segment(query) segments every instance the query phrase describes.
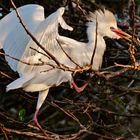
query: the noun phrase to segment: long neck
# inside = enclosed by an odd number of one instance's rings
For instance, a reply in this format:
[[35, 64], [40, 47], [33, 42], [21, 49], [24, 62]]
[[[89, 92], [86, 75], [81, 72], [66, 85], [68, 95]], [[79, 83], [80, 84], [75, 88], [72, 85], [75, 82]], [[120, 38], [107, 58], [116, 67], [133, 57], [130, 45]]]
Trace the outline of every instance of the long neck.
[[93, 22], [88, 24], [87, 32], [88, 40], [89, 40], [88, 45], [89, 46], [88, 49], [88, 54], [89, 58], [91, 58], [95, 48], [95, 52], [95, 54], [94, 55], [92, 68], [95, 70], [99, 70], [100, 66], [101, 68], [102, 62], [102, 61], [104, 53], [106, 46], [105, 42], [103, 38], [103, 35], [102, 37], [99, 33], [98, 35], [98, 29], [97, 32], [97, 40], [96, 49], [95, 47], [96, 33], [96, 25], [95, 27], [96, 23], [95, 25]]
[[[89, 44], [95, 42], [96, 34], [96, 23], [94, 22], [90, 22], [86, 25], [88, 25], [87, 32], [87, 34], [89, 42], [88, 41]], [[97, 30], [97, 36], [98, 34], [98, 28]]]

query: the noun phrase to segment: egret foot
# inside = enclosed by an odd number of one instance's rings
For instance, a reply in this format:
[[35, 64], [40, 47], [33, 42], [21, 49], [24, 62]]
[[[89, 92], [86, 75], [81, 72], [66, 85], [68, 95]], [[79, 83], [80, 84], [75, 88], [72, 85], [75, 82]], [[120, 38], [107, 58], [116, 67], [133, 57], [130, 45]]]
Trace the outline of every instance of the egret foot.
[[87, 86], [89, 82], [88, 81], [82, 86], [80, 87], [79, 88], [73, 80], [71, 83], [72, 88], [73, 88], [79, 93], [83, 91]]

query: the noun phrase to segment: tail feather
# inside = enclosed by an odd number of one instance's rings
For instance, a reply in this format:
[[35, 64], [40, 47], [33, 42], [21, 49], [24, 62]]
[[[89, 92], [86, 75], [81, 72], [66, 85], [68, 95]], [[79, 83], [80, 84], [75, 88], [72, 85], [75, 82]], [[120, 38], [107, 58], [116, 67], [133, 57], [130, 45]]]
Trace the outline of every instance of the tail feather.
[[39, 94], [37, 104], [36, 110], [39, 110], [44, 102], [48, 94], [49, 90], [49, 88], [43, 91], [40, 91]]
[[22, 88], [29, 83], [29, 81], [33, 79], [34, 75], [30, 75], [28, 76], [24, 76], [17, 79], [8, 85], [7, 84], [6, 90], [7, 92], [14, 89]]

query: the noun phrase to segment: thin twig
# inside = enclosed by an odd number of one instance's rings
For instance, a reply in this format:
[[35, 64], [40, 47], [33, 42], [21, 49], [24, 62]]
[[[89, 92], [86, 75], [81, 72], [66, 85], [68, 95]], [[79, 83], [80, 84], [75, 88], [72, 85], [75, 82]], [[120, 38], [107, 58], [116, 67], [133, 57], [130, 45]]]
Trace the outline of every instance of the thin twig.
[[34, 64], [26, 62], [19, 59], [11, 56], [7, 54], [0, 52], [0, 55], [3, 55], [15, 60], [16, 61], [20, 62], [27, 65], [36, 66], [42, 66], [44, 63], [43, 64], [39, 63], [32, 63]]
[[51, 59], [48, 55], [40, 51], [39, 51], [36, 49], [32, 47], [29, 48], [37, 52], [38, 53], [39, 53], [45, 56], [49, 59]]
[[85, 128], [84, 127], [76, 117], [71, 113], [65, 110], [53, 102], [51, 102], [53, 106], [57, 107], [58, 108], [70, 117], [74, 120], [79, 124], [81, 128]]
[[57, 38], [56, 40], [57, 42], [60, 47], [64, 53], [69, 59], [70, 61], [74, 63], [74, 64], [80, 68], [83, 68], [71, 58], [63, 48], [59, 41], [58, 40]]
[[133, 70], [140, 71], [140, 64], [138, 63], [136, 63], [134, 67], [134, 65], [126, 65], [115, 63], [116, 66], [119, 67], [127, 68], [129, 70]]
[[15, 79], [10, 76], [1, 71], [0, 70], [0, 74], [6, 77], [7, 78], [11, 79], [11, 80]]
[[15, 134], [27, 136], [36, 138], [41, 139], [54, 140], [54, 138], [49, 137], [41, 135], [37, 133], [30, 132], [26, 132], [17, 130], [4, 127], [3, 126], [3, 130], [8, 133], [15, 133]]
[[134, 47], [135, 41], [134, 42], [135, 34], [135, 4], [134, 0], [131, 0], [131, 7], [132, 7], [131, 11], [131, 15], [130, 15], [132, 19], [132, 39], [130, 47], [129, 45], [129, 50], [131, 59], [134, 66], [136, 65], [136, 59], [134, 55], [135, 55], [135, 51]]
[[94, 49], [92, 55], [90, 64], [91, 66], [92, 67], [95, 54], [97, 46], [97, 42], [98, 30], [98, 25], [97, 16], [96, 18], [96, 31], [95, 40]]
[[3, 133], [5, 137], [5, 140], [9, 140], [5, 130], [4, 131], [4, 126], [2, 125], [0, 125], [1, 130]]

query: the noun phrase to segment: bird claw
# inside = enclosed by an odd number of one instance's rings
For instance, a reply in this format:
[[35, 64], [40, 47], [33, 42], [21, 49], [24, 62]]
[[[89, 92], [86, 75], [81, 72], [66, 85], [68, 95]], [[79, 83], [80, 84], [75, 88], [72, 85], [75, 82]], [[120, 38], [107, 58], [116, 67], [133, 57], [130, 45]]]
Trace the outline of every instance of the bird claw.
[[88, 83], [87, 81], [83, 86], [80, 87], [79, 88], [73, 80], [71, 83], [71, 88], [73, 88], [79, 93], [80, 93], [87, 87]]

